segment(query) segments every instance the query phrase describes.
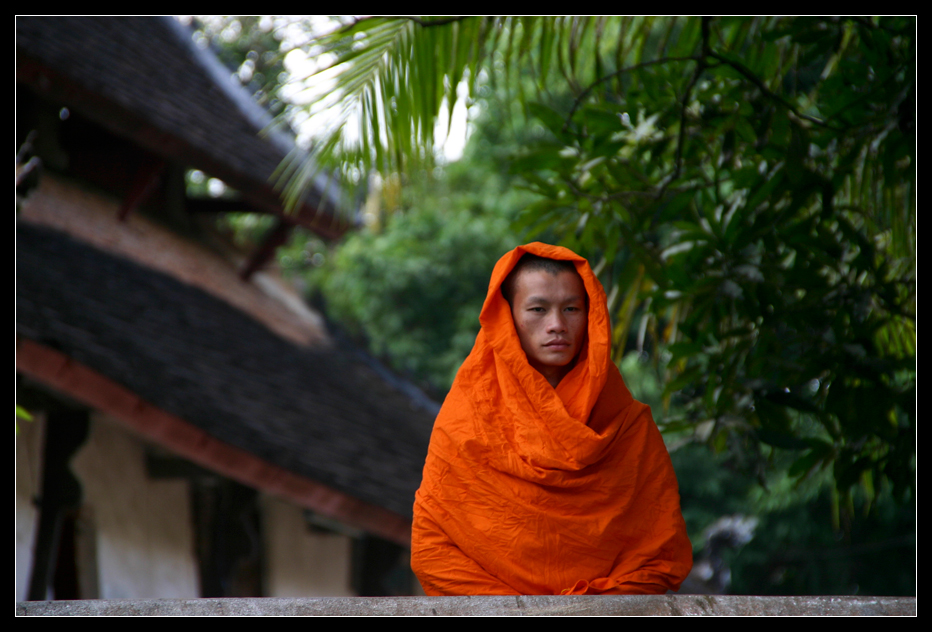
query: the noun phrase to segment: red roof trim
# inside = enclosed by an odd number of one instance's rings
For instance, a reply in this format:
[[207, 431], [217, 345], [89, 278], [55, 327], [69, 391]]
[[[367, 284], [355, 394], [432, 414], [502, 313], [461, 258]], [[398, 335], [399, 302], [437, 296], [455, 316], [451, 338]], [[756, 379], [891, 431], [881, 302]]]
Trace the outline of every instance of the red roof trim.
[[288, 499], [302, 506], [359, 528], [406, 547], [410, 546], [411, 521], [383, 508], [372, 505], [268, 463], [249, 453], [218, 440], [180, 418], [151, 405], [130, 391], [86, 366], [55, 350], [26, 339], [17, 339], [17, 370], [85, 404], [110, 415], [138, 434], [204, 467], [254, 488]]

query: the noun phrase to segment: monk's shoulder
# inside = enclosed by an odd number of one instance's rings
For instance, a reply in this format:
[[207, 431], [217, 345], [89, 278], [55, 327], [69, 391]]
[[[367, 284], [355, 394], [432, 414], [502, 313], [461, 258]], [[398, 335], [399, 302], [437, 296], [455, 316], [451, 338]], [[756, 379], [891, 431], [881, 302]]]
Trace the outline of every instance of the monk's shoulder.
[[591, 412], [589, 425], [592, 429], [600, 434], [609, 430], [624, 432], [630, 425], [640, 423], [645, 408], [649, 416], [649, 407], [634, 399], [627, 387], [617, 367], [611, 364], [605, 384]]

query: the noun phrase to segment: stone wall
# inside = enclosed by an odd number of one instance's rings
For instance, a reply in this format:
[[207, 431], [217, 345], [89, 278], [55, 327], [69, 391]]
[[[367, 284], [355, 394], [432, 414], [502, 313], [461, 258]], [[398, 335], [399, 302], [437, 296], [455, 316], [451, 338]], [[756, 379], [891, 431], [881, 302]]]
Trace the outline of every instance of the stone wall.
[[916, 616], [916, 597], [778, 597], [679, 595], [652, 595], [646, 596], [393, 597], [374, 598], [352, 597], [281, 599], [113, 600], [38, 602], [21, 602], [16, 605], [17, 616], [313, 616], [650, 616], [825, 616]]

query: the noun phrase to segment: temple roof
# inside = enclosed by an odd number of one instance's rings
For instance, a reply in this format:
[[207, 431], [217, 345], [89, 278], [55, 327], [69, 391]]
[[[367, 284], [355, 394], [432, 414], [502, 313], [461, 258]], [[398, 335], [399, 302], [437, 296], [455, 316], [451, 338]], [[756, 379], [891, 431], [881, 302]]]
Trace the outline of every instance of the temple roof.
[[408, 518], [419, 482], [436, 405], [404, 388], [365, 356], [348, 347], [301, 347], [283, 338], [229, 304], [172, 277], [95, 248], [53, 229], [20, 222], [17, 231], [17, 334], [58, 351], [110, 378], [155, 406], [181, 418], [220, 440], [249, 452], [270, 463]]
[[[257, 210], [283, 215], [279, 195], [274, 189], [272, 175], [290, 152], [298, 151], [288, 130], [272, 126], [273, 119], [232, 76], [212, 52], [195, 45], [190, 29], [171, 17], [16, 17], [17, 81], [82, 113], [119, 136], [125, 137], [164, 158], [202, 170], [240, 191]], [[328, 238], [338, 236], [348, 228], [346, 204], [336, 185], [319, 172], [304, 204], [289, 218]]]

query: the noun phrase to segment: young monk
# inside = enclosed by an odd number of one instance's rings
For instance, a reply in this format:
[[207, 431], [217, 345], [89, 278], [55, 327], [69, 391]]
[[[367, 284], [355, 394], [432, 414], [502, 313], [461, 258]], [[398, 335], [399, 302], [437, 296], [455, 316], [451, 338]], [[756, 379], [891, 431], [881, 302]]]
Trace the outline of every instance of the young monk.
[[462, 366], [435, 422], [421, 486], [416, 495], [412, 536], [412, 566], [427, 595], [560, 594], [649, 594], [677, 590], [692, 566], [691, 548], [680, 509], [677, 484], [670, 460], [649, 408], [633, 399], [611, 359], [609, 318], [604, 290], [585, 259], [564, 248], [534, 242], [507, 253], [496, 263], [480, 318], [481, 330], [471, 353]]

